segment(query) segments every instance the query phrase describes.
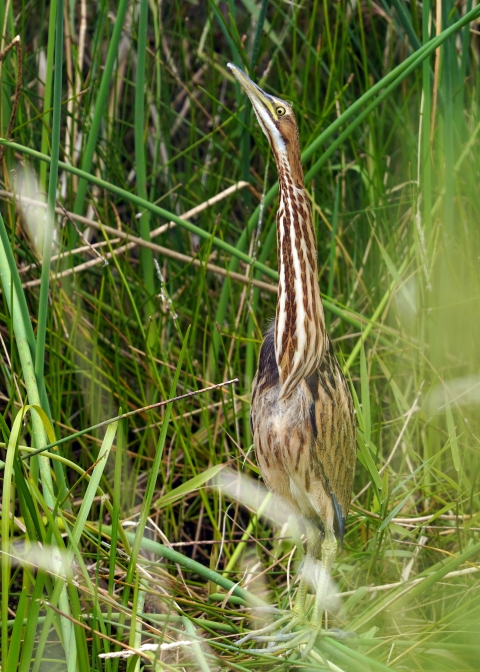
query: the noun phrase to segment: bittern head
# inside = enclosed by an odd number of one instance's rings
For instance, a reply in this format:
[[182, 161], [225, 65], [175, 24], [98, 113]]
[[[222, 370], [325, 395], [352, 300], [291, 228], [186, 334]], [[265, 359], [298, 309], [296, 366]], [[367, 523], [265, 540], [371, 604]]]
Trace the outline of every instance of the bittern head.
[[303, 172], [301, 167], [298, 129], [292, 106], [278, 97], [267, 94], [261, 89], [239, 68], [231, 63], [227, 64], [249, 98], [261, 127], [268, 139], [274, 153], [279, 173], [288, 165], [294, 179], [298, 186], [303, 185]]

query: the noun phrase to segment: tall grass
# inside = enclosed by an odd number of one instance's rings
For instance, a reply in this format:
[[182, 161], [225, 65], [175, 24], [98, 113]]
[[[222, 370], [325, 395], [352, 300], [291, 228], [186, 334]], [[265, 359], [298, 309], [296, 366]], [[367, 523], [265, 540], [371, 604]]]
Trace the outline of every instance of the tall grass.
[[[1, 670], [133, 671], [142, 670], [477, 670], [480, 653], [479, 526], [479, 278], [479, 11], [471, 2], [300, 2], [119, 3], [5, 3], [0, 6], [3, 47], [19, 34], [24, 50], [22, 89], [14, 130], [3, 140], [0, 267], [2, 548]], [[272, 616], [251, 609], [266, 604], [289, 608], [302, 555], [301, 530], [281, 512], [262, 488], [251, 445], [248, 398], [263, 330], [275, 311], [276, 252], [275, 237], [276, 174], [267, 142], [225, 66], [230, 59], [248, 70], [263, 88], [293, 102], [299, 124], [307, 186], [317, 228], [320, 277], [331, 337], [355, 392], [359, 432], [358, 465], [344, 546], [333, 569], [338, 597], [330, 600], [326, 625], [358, 633], [346, 640], [322, 636], [306, 660], [296, 650], [280, 658], [236, 645], [237, 636]], [[13, 49], [1, 63], [1, 137], [5, 137], [20, 74]], [[179, 396], [173, 404], [152, 405]]]

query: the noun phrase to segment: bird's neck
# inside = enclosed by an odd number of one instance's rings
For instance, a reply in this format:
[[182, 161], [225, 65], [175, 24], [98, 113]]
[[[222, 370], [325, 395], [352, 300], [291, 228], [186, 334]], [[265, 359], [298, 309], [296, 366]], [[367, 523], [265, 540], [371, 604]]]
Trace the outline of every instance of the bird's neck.
[[277, 218], [277, 242], [279, 279], [275, 329], [275, 352], [283, 398], [289, 396], [301, 381], [313, 373], [321, 362], [328, 342], [318, 280], [316, 238], [311, 209], [305, 190], [299, 147], [293, 147], [282, 155], [276, 157], [279, 176], [280, 196]]

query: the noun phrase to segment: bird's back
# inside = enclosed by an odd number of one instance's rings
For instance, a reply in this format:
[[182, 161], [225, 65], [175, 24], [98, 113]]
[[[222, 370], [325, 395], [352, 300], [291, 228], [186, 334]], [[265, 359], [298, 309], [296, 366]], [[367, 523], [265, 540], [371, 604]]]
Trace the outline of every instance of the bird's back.
[[281, 388], [274, 346], [274, 325], [268, 329], [261, 348], [258, 369], [253, 385], [251, 412], [252, 433], [260, 470], [268, 488], [277, 495], [291, 512], [305, 517], [320, 527], [328, 526], [342, 540], [346, 515], [350, 504], [356, 456], [356, 424], [351, 394], [330, 343], [318, 368], [307, 378], [302, 379], [290, 395], [282, 399], [280, 394]]

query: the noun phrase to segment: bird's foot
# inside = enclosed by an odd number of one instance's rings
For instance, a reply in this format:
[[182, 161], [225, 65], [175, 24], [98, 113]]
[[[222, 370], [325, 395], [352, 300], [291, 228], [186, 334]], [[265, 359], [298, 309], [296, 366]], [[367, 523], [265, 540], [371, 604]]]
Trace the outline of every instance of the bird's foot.
[[259, 653], [278, 654], [285, 653], [299, 649], [303, 658], [307, 657], [316, 642], [318, 636], [321, 634], [321, 630], [308, 626], [301, 631], [279, 632], [270, 637], [266, 637], [255, 638], [256, 641], [268, 642], [266, 648], [260, 649], [250, 649], [250, 653]]
[[290, 633], [290, 631], [300, 623], [303, 619], [299, 616], [289, 611], [287, 612], [274, 608], [266, 607], [268, 608], [261, 608], [261, 613], [270, 613], [279, 614], [281, 617], [277, 620], [262, 628], [250, 632], [235, 643], [241, 645], [250, 640], [265, 642], [279, 641], [279, 637], [283, 638]]
[[279, 654], [299, 649], [303, 658], [307, 657], [319, 636], [326, 636], [338, 639], [344, 639], [356, 636], [356, 633], [335, 628], [326, 630], [317, 625], [306, 622], [305, 618], [293, 612], [289, 612], [273, 623], [259, 630], [251, 632], [235, 643], [241, 645], [250, 640], [261, 643], [266, 644], [266, 648], [258, 648], [250, 649], [250, 653], [258, 653]]

